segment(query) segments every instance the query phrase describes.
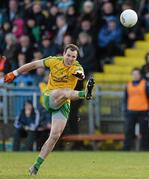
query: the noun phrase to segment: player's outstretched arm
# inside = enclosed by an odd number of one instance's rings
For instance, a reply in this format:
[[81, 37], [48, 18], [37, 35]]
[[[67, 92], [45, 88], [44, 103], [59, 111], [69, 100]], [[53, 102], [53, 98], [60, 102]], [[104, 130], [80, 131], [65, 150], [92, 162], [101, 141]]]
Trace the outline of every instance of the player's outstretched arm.
[[28, 63], [15, 70], [14, 71], [9, 73], [4, 76], [4, 82], [11, 83], [15, 78], [17, 76], [23, 73], [28, 72], [34, 69], [36, 69], [40, 67], [44, 67], [43, 60], [36, 60], [38, 61], [34, 61], [30, 63]]

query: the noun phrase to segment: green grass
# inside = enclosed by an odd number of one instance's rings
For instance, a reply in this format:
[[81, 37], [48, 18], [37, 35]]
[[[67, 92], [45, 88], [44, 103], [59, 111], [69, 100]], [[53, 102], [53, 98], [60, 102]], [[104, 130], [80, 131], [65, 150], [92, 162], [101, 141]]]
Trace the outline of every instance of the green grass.
[[0, 153], [0, 178], [2, 179], [7, 178], [26, 179], [30, 178], [45, 179], [55, 178], [59, 179], [60, 178], [67, 179], [75, 178], [77, 179], [82, 178], [86, 178], [94, 179], [92, 178], [105, 179], [103, 178], [110, 179], [122, 178], [125, 179], [129, 178], [142, 179], [149, 178], [149, 153], [137, 152], [139, 153], [129, 152], [101, 152], [53, 152], [46, 160], [40, 169], [39, 174], [35, 177], [28, 177], [28, 168], [31, 166], [38, 154], [39, 153], [23, 153], [25, 152], [17, 153]]

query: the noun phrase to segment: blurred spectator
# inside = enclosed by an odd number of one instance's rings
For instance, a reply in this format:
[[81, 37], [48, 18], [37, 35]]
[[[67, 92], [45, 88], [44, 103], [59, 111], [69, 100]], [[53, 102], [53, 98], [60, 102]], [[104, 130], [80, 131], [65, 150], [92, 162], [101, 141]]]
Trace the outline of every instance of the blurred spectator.
[[6, 35], [5, 38], [6, 47], [3, 53], [4, 57], [5, 55], [8, 61], [11, 66], [11, 71], [17, 68], [17, 44], [15, 36], [11, 33], [10, 33]]
[[0, 54], [0, 72], [2, 77], [3, 75], [10, 72], [11, 71], [11, 67], [9, 62], [8, 61], [5, 56], [1, 56]]
[[87, 19], [90, 20], [91, 24], [95, 26], [96, 26], [97, 20], [98, 17], [99, 19], [97, 12], [97, 7], [95, 5], [95, 1], [87, 0], [83, 2], [83, 4], [82, 11], [79, 18], [80, 23], [83, 19]]
[[20, 5], [19, 3], [20, 7], [20, 11], [22, 12], [22, 17], [23, 17], [25, 21], [25, 23], [28, 18], [28, 16], [31, 17], [30, 14], [31, 16], [33, 1], [31, 0], [23, 0], [25, 1], [20, 1]]
[[140, 0], [139, 14], [140, 15], [142, 24], [146, 32], [149, 32], [149, 1], [147, 0], [142, 0], [141, 2]]
[[[91, 16], [91, 15], [94, 11], [94, 3], [92, 1], [88, 0], [86, 0], [83, 4], [82, 13], [81, 11], [82, 15], [86, 15]], [[90, 17], [89, 16], [89, 18], [90, 18]]]
[[92, 43], [91, 36], [88, 34], [84, 32], [83, 32], [79, 34], [79, 37], [78, 42], [80, 51], [79, 54], [80, 56], [79, 61], [82, 66], [83, 66], [86, 77], [87, 76], [91, 73], [95, 71], [97, 65], [96, 65], [95, 48]]
[[66, 14], [68, 25], [71, 29], [74, 29], [76, 25], [78, 16], [77, 14], [74, 6], [70, 6], [67, 10]]
[[65, 46], [66, 48], [66, 45], [73, 43], [73, 39], [71, 35], [69, 34], [65, 34], [63, 40], [63, 41], [60, 52], [62, 55], [64, 48]]
[[19, 16], [17, 17], [16, 18], [13, 23], [12, 32], [18, 40], [24, 33], [24, 20], [20, 17]]
[[43, 58], [43, 55], [39, 48], [38, 48], [34, 50], [33, 55], [33, 60], [31, 61], [39, 60]]
[[125, 129], [125, 133], [124, 150], [130, 150], [132, 149], [134, 145], [135, 133], [135, 129], [136, 123], [139, 123], [141, 139], [141, 150], [149, 150], [149, 106], [148, 102], [149, 94], [149, 85], [147, 81], [142, 79], [140, 71], [140, 69], [136, 68], [132, 70], [132, 77], [133, 81], [132, 82], [128, 82], [127, 87], [125, 93], [125, 104], [126, 114]]
[[24, 53], [19, 53], [18, 56], [17, 61], [18, 59], [18, 67], [19, 67], [23, 66], [26, 62], [26, 58]]
[[[34, 80], [33, 76], [29, 73], [26, 73], [22, 74], [16, 78], [13, 82], [16, 86], [24, 87], [25, 86], [30, 86], [34, 85]], [[20, 67], [25, 64], [26, 58], [24, 53], [19, 53], [18, 56], [18, 67]]]
[[15, 19], [18, 14], [19, 16], [19, 12], [20, 12], [18, 8], [19, 7], [19, 3], [18, 5], [19, 1], [15, 0], [9, 0], [9, 4], [8, 7], [9, 5], [8, 9], [6, 9], [5, 13], [3, 15], [4, 21], [6, 21], [13, 22]]
[[33, 149], [33, 145], [35, 141], [36, 134], [36, 130], [38, 126], [39, 122], [39, 112], [35, 109], [34, 108], [32, 103], [29, 99], [28, 101], [26, 101], [23, 109], [20, 114], [19, 118], [15, 121], [14, 125], [15, 129], [13, 143], [13, 150], [15, 151], [19, 151], [20, 149], [20, 145], [22, 137], [23, 138], [27, 138], [26, 141], [26, 150], [32, 151]]
[[66, 17], [63, 15], [59, 15], [59, 17], [58, 15], [56, 19], [57, 31], [56, 29], [55, 43], [61, 46], [62, 44], [63, 39], [64, 35], [68, 32], [68, 24], [66, 20]]
[[5, 21], [2, 26], [2, 29], [1, 29], [3, 33], [4, 37], [7, 33], [11, 33], [11, 31], [12, 27], [11, 29], [11, 23], [9, 21]]
[[122, 2], [121, 7], [121, 12], [120, 13], [128, 9], [134, 9], [134, 5], [132, 1], [127, 0], [127, 1]]
[[23, 35], [20, 39], [19, 44], [18, 53], [24, 53], [26, 57], [26, 61], [27, 63], [30, 62], [33, 57], [33, 48], [30, 42], [29, 36], [27, 35]]
[[[39, 60], [43, 58], [43, 55], [39, 48], [34, 48], [33, 55], [33, 59], [29, 61], [31, 62], [32, 61], [34, 61]], [[33, 76], [32, 77], [34, 80], [36, 77], [36, 71], [37, 73], [36, 69], [29, 72], [29, 74]], [[37, 79], [37, 81], [38, 81], [38, 80]], [[34, 82], [34, 84], [35, 84], [35, 83]]]
[[49, 11], [48, 24], [48, 30], [52, 33], [55, 31], [56, 27], [56, 19], [59, 12], [59, 9], [57, 8], [58, 7], [53, 5], [50, 9]]
[[59, 45], [52, 41], [52, 40], [49, 34], [46, 34], [42, 36], [41, 51], [43, 55], [43, 57], [53, 56], [57, 55], [60, 51], [60, 49]]
[[2, 27], [3, 21], [3, 14], [1, 10], [0, 15], [0, 29]]
[[25, 31], [28, 35], [30, 39], [30, 41], [34, 44], [39, 43], [41, 40], [41, 35], [42, 31], [41, 33], [41, 28], [38, 24], [37, 26], [35, 19], [31, 18], [28, 18], [30, 19], [27, 19]]
[[65, 13], [68, 9], [68, 8], [74, 4], [74, 1], [72, 0], [56, 0], [55, 4], [56, 4], [59, 9], [61, 13]]
[[106, 19], [110, 16], [115, 16], [116, 14], [115, 9], [114, 11], [114, 7], [111, 1], [107, 0], [108, 1], [102, 1], [101, 12], [102, 10], [102, 16], [104, 20], [108, 20]]
[[145, 57], [146, 64], [142, 66], [141, 71], [142, 77], [148, 81], [149, 81], [149, 53], [147, 53]]
[[36, 86], [40, 85], [39, 84], [43, 79], [45, 72], [45, 68], [39, 67], [41, 68], [36, 69], [36, 73], [34, 79], [34, 85]]
[[50, 9], [52, 6], [55, 0], [49, 0], [51, 1], [47, 0], [43, 0], [39, 2], [41, 3], [43, 9]]
[[109, 60], [109, 62], [111, 62], [110, 58], [117, 54], [120, 54], [121, 50], [120, 44], [122, 39], [122, 31], [118, 23], [116, 18], [114, 16], [110, 16], [107, 18], [107, 22], [105, 26], [101, 27], [98, 34], [98, 40], [99, 52], [102, 60], [107, 61], [106, 58], [110, 59]]
[[31, 14], [28, 15], [28, 18], [32, 17], [35, 21], [38, 27], [39, 25], [42, 29], [42, 30], [46, 29], [47, 25], [47, 19], [44, 15], [42, 11], [41, 3], [37, 2], [35, 2], [32, 7], [32, 11]]
[[63, 40], [63, 47], [64, 47], [69, 44], [73, 43], [73, 40], [71, 35], [69, 34], [65, 34]]
[[115, 4], [115, 6], [119, 12], [120, 8], [118, 7], [121, 7], [124, 3], [124, 9], [122, 10], [130, 9], [130, 7], [131, 5], [131, 9], [135, 10], [135, 12], [136, 10], [139, 16], [139, 14], [138, 9], [139, 11], [140, 3], [143, 1], [137, 0], [124, 0], [126, 1], [121, 0], [117, 0]]
[[0, 53], [2, 53], [4, 51], [5, 47], [5, 38], [6, 34], [11, 33], [11, 24], [7, 21], [3, 23], [1, 28], [0, 29], [0, 42], [1, 46], [0, 47]]
[[77, 25], [75, 30], [73, 34], [74, 39], [78, 39], [78, 36], [80, 32], [85, 32], [89, 34], [92, 38], [93, 42], [97, 42], [96, 41], [97, 36], [94, 28], [92, 25], [91, 21], [88, 19], [84, 18], [80, 23], [80, 24]]

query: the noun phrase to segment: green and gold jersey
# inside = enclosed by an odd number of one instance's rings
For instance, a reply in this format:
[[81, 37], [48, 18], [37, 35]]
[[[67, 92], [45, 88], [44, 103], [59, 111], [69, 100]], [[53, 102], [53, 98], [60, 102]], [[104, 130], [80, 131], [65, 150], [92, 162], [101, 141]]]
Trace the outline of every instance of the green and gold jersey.
[[84, 71], [82, 67], [79, 63], [78, 61], [75, 61], [73, 65], [69, 67], [64, 65], [64, 58], [62, 57], [51, 57], [51, 56], [44, 59], [43, 60], [45, 67], [49, 68], [50, 70], [49, 78], [47, 88], [47, 90], [59, 89], [63, 88], [67, 88], [74, 89], [77, 83], [78, 80], [79, 79], [71, 74], [77, 73], [75, 72], [78, 71], [78, 70], [83, 72], [84, 75]]

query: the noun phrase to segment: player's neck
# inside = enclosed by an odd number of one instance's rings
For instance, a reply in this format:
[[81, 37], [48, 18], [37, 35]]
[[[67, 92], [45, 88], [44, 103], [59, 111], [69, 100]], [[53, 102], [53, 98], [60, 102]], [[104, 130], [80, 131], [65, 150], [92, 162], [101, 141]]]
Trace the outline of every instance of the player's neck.
[[67, 63], [68, 62], [64, 60], [63, 62], [65, 66], [69, 67], [73, 65], [71, 63], [71, 65]]

